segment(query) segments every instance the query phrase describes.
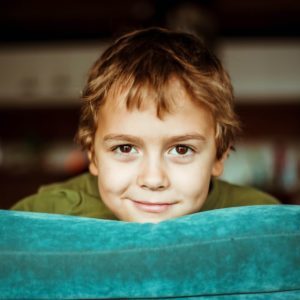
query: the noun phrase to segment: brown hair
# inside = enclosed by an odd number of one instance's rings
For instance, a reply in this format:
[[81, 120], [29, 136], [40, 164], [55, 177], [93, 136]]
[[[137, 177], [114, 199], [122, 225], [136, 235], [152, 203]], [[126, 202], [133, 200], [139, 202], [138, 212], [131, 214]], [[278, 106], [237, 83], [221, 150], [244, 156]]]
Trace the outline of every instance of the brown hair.
[[226, 150], [231, 147], [239, 130], [239, 123], [233, 109], [233, 91], [229, 76], [223, 68], [218, 58], [206, 48], [198, 38], [190, 34], [159, 28], [151, 28], [132, 32], [121, 37], [102, 54], [92, 67], [82, 96], [83, 102], [80, 121], [76, 139], [81, 145], [83, 149], [92, 151], [95, 133], [97, 128], [97, 114], [99, 107], [107, 101], [109, 95], [114, 89], [127, 89], [126, 104], [128, 109], [135, 107], [140, 108], [150, 97], [144, 97], [149, 91], [153, 94], [150, 101], [155, 101], [158, 118], [170, 111], [172, 102], [165, 94], [166, 87], [172, 78], [178, 78], [186, 89], [193, 100], [206, 106], [211, 112], [215, 120], [216, 128], [217, 159], [220, 159]]

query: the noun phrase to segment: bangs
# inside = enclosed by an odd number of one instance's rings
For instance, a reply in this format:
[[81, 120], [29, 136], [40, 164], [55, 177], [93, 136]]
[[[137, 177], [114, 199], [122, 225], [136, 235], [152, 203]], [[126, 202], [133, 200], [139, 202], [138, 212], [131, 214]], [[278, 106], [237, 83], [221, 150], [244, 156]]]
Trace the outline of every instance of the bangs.
[[[180, 81], [177, 75], [171, 75], [168, 77], [154, 81], [149, 78], [137, 78], [121, 76], [115, 80], [110, 89], [104, 102], [104, 103], [110, 99], [118, 99], [117, 105], [121, 105], [125, 104], [127, 109], [131, 111], [135, 109], [142, 110], [148, 109], [149, 107], [154, 105], [156, 109], [157, 117], [162, 119], [164, 115], [172, 112], [177, 105], [172, 93], [172, 84], [173, 80]], [[122, 97], [118, 96], [122, 95]]]

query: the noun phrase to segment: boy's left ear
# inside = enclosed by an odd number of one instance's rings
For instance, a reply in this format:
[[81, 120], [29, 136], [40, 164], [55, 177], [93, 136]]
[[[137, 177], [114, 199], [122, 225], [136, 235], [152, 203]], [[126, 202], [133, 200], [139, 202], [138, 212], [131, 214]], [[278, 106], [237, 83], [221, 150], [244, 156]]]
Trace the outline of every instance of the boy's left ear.
[[225, 162], [229, 155], [230, 149], [229, 147], [224, 153], [220, 159], [216, 159], [213, 166], [212, 171], [212, 176], [217, 177], [222, 175], [224, 168], [224, 166]]

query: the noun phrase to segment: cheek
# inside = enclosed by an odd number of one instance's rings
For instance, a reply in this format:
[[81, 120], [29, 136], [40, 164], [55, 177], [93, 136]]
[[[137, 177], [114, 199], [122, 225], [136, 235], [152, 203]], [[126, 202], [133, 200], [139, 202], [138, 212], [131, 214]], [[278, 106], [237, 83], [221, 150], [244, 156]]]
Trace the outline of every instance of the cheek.
[[189, 165], [181, 165], [174, 167], [171, 173], [172, 175], [172, 181], [175, 188], [176, 192], [182, 194], [180, 195], [193, 198], [196, 197], [200, 197], [203, 193], [207, 193], [210, 181], [212, 168], [212, 162], [209, 160], [203, 160], [199, 159]]
[[128, 168], [125, 164], [116, 163], [110, 159], [104, 159], [99, 161], [99, 166], [98, 182], [101, 196], [108, 193], [111, 194], [122, 194], [131, 184], [134, 179], [134, 171], [132, 168]]

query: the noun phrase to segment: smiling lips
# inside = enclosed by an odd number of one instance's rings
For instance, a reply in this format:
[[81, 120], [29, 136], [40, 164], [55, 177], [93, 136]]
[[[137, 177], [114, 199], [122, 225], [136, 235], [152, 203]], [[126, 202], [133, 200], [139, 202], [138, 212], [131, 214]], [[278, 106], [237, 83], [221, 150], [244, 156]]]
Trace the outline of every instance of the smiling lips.
[[154, 213], [160, 213], [164, 212], [170, 207], [176, 203], [155, 203], [139, 201], [132, 200], [132, 201], [136, 208], [145, 212]]

